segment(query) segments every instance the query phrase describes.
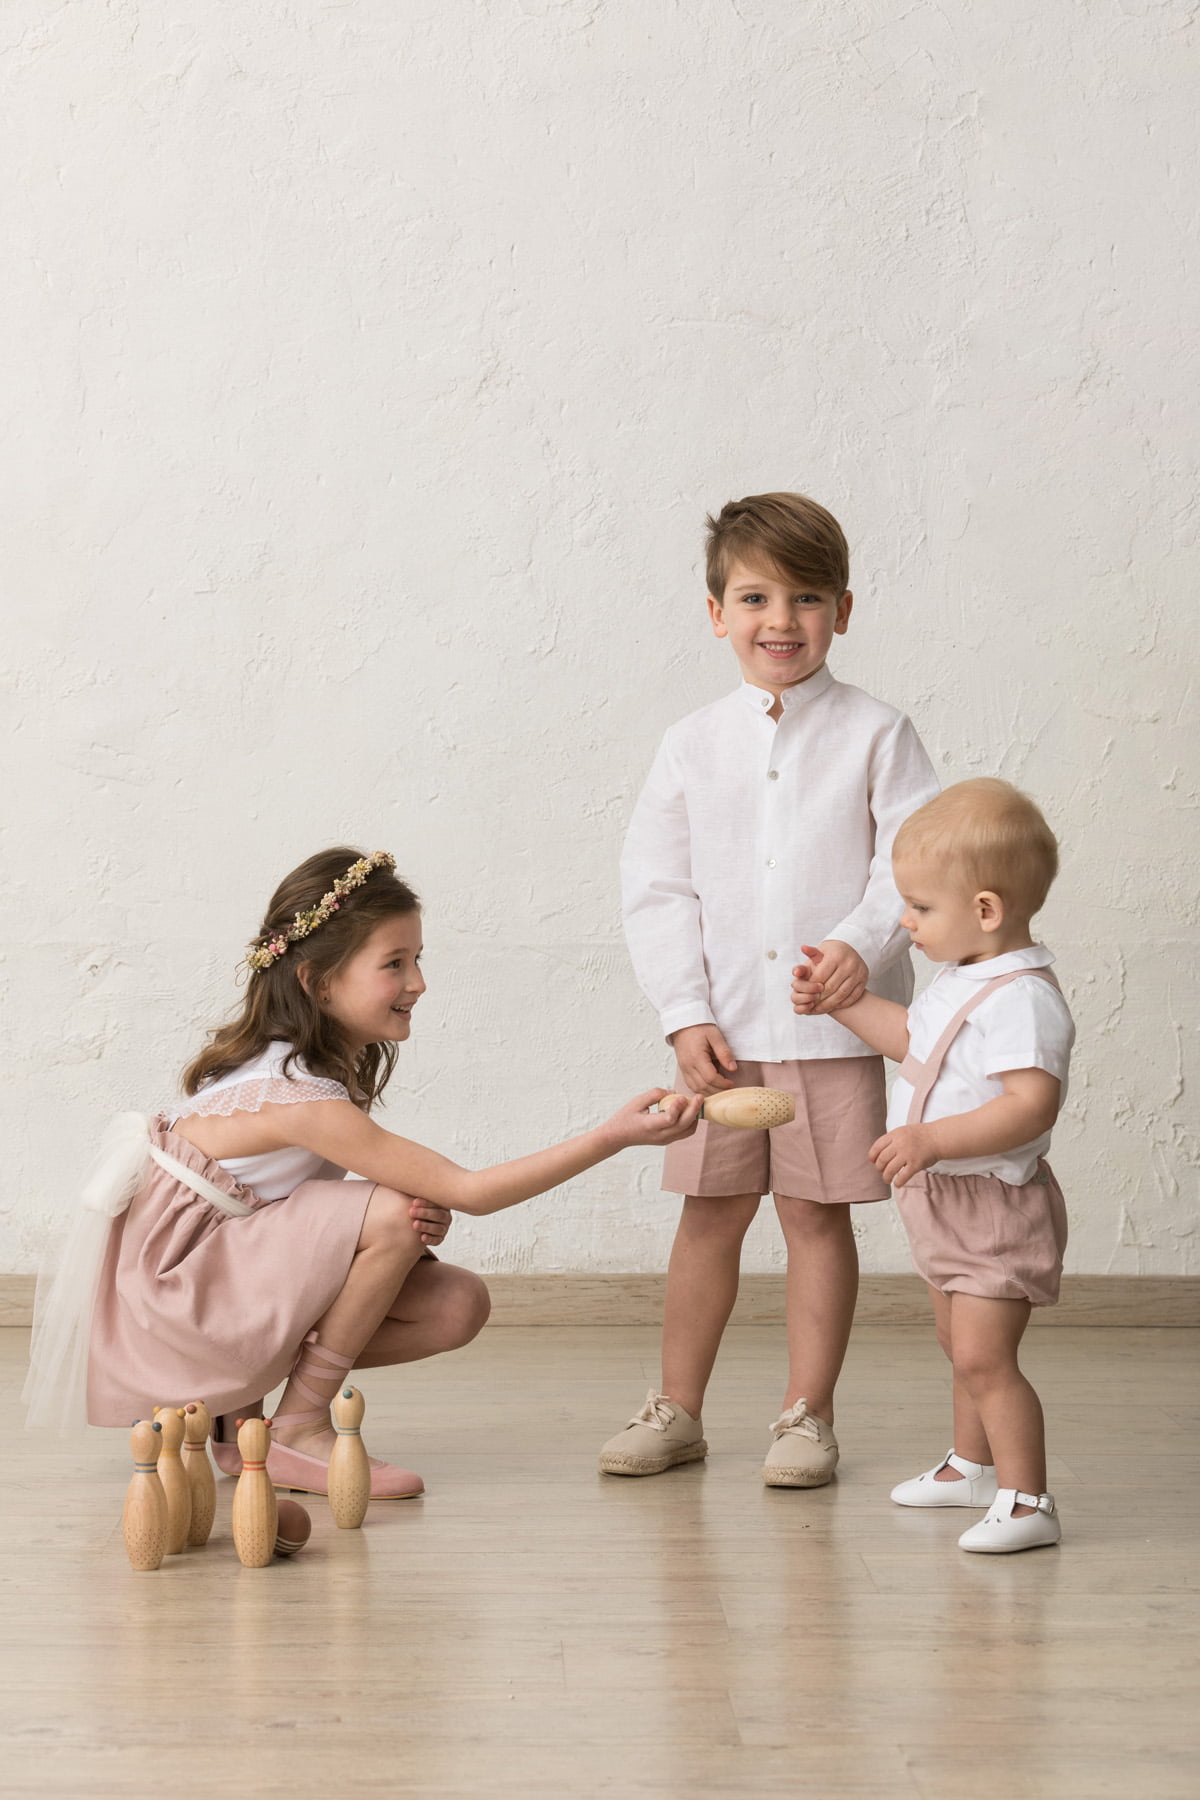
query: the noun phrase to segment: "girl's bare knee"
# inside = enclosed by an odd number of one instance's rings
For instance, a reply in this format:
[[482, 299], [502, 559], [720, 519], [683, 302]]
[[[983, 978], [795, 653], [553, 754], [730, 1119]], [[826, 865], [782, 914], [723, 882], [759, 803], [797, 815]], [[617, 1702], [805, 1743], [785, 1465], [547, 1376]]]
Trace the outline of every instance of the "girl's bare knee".
[[381, 1186], [376, 1186], [367, 1205], [358, 1245], [358, 1249], [402, 1245], [405, 1249], [412, 1248], [415, 1255], [420, 1249], [419, 1241], [413, 1230], [409, 1212], [412, 1201], [411, 1197]]
[[467, 1270], [457, 1270], [452, 1292], [448, 1295], [447, 1322], [451, 1339], [450, 1347], [461, 1347], [474, 1339], [486, 1323], [491, 1311], [491, 1299], [486, 1283], [477, 1275]]

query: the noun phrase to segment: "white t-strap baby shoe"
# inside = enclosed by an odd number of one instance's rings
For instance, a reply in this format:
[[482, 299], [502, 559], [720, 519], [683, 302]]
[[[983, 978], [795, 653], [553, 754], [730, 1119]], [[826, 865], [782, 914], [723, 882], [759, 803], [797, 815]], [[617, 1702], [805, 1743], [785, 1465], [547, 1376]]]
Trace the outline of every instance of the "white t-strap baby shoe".
[[[990, 1553], [1009, 1553], [1058, 1543], [1061, 1538], [1061, 1528], [1053, 1497], [1047, 1493], [1033, 1495], [1011, 1489], [1000, 1489], [985, 1518], [965, 1532], [958, 1539], [959, 1547], [967, 1551]], [[1013, 1509], [1018, 1504], [1036, 1508], [1034, 1512], [1021, 1517], [1012, 1517]]]
[[[997, 1488], [994, 1466], [981, 1465], [960, 1457], [951, 1450], [939, 1465], [917, 1477], [902, 1482], [891, 1490], [890, 1499], [900, 1505], [914, 1507], [989, 1507], [996, 1498]], [[963, 1479], [955, 1481], [937, 1481], [936, 1476], [947, 1467], [954, 1468]]]

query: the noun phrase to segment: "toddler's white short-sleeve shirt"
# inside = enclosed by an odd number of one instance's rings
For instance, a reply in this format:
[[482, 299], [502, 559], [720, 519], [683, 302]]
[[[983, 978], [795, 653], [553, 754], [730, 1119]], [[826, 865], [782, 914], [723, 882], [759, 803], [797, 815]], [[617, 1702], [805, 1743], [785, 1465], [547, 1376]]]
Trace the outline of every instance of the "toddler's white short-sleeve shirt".
[[[1044, 1069], [1061, 1081], [1061, 1100], [1066, 1100], [1069, 1061], [1076, 1031], [1066, 1000], [1054, 986], [1038, 976], [1025, 981], [1011, 982], [987, 998], [965, 1022], [950, 1046], [923, 1112], [925, 1123], [975, 1110], [1003, 1093], [1001, 1074], [1027, 1068]], [[1044, 945], [1036, 945], [977, 963], [946, 965], [907, 1011], [911, 1053], [919, 1062], [927, 1059], [952, 1017], [970, 1000], [981, 984], [1017, 970], [1048, 967], [1055, 959]], [[1038, 1159], [1050, 1148], [1050, 1132], [1031, 1142], [991, 1156], [943, 1160], [932, 1166], [935, 1172], [949, 1174], [992, 1174], [1010, 1185], [1022, 1185], [1033, 1177]], [[897, 1076], [889, 1099], [888, 1129], [907, 1124], [913, 1089], [908, 1081]]]

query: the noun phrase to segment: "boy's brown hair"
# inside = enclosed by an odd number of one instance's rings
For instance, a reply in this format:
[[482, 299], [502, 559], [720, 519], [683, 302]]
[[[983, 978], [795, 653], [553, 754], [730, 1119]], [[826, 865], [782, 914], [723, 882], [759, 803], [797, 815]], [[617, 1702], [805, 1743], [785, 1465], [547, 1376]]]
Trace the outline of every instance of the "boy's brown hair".
[[780, 492], [746, 497], [727, 503], [716, 517], [707, 516], [706, 573], [709, 594], [721, 603], [731, 564], [737, 559], [748, 563], [767, 562], [795, 583], [843, 595], [849, 586], [849, 555], [846, 537], [833, 515], [809, 497], [797, 493]]
[[1024, 918], [1032, 918], [1041, 908], [1058, 870], [1058, 842], [1034, 800], [1007, 782], [994, 778], [975, 778], [951, 786], [904, 821], [896, 835], [892, 851], [894, 863], [909, 858], [926, 860], [966, 892], [992, 891]]

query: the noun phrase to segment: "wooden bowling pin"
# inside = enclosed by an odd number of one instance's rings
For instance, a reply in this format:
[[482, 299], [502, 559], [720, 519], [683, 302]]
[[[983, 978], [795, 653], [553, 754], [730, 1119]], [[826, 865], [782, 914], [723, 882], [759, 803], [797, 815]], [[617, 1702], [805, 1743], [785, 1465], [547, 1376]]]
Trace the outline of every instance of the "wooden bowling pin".
[[191, 1496], [191, 1521], [187, 1538], [190, 1547], [203, 1547], [208, 1541], [215, 1516], [216, 1498], [215, 1480], [207, 1449], [207, 1442], [211, 1426], [211, 1418], [204, 1402], [194, 1402], [185, 1407], [183, 1461]]
[[266, 1567], [271, 1561], [277, 1534], [277, 1506], [275, 1492], [265, 1466], [269, 1442], [270, 1421], [258, 1418], [239, 1421], [237, 1441], [243, 1464], [235, 1491], [232, 1512], [232, 1528], [236, 1551], [243, 1567]]
[[344, 1528], [356, 1528], [362, 1525], [370, 1496], [370, 1462], [359, 1431], [366, 1406], [361, 1392], [352, 1386], [339, 1391], [332, 1401], [331, 1413], [337, 1436], [328, 1464], [328, 1494], [331, 1512], [337, 1525]]
[[792, 1096], [778, 1090], [759, 1087], [747, 1087], [728, 1090], [705, 1099], [701, 1113], [701, 1119], [729, 1127], [741, 1129], [766, 1129], [792, 1122], [795, 1117], [795, 1102]]
[[130, 1445], [134, 1460], [134, 1474], [127, 1490], [122, 1519], [122, 1530], [129, 1562], [136, 1571], [150, 1571], [158, 1569], [166, 1552], [168, 1523], [166, 1498], [157, 1471], [162, 1440], [160, 1424], [148, 1420], [136, 1421], [130, 1435]]
[[274, 1554], [278, 1557], [288, 1557], [296, 1553], [307, 1543], [311, 1532], [311, 1519], [306, 1509], [290, 1498], [277, 1495], [277, 1533], [274, 1545]]
[[184, 1439], [184, 1413], [183, 1408], [155, 1407], [155, 1419], [162, 1426], [161, 1450], [158, 1462], [158, 1474], [167, 1500], [168, 1520], [167, 1555], [179, 1554], [185, 1549], [191, 1522], [191, 1496], [190, 1487], [181, 1459], [181, 1449]]

